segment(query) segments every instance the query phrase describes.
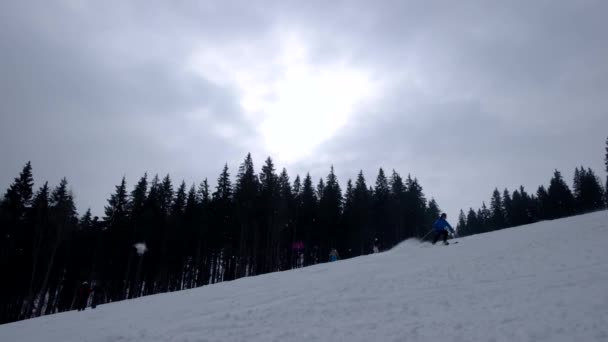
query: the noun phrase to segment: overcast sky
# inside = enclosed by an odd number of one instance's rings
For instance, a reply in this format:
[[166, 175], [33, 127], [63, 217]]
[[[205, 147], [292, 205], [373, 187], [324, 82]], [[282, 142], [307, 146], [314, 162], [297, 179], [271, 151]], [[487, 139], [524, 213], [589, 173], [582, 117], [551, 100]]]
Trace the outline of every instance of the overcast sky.
[[332, 163], [343, 186], [362, 169], [372, 185], [379, 167], [418, 177], [428, 198], [434, 197], [454, 222], [460, 208], [476, 207], [488, 199], [494, 187], [513, 189], [522, 184], [532, 193], [538, 185], [547, 183], [555, 168], [561, 170], [570, 184], [575, 165], [591, 167], [605, 180], [603, 163], [604, 143], [608, 133], [608, 2], [604, 1], [230, 1], [33, 1], [7, 0], [0, 3], [0, 185], [3, 192], [28, 160], [32, 161], [37, 186], [47, 179], [54, 186], [65, 175], [72, 186], [80, 213], [90, 206], [95, 214], [101, 214], [107, 199], [124, 174], [130, 189], [142, 174], [170, 174], [175, 182], [198, 183], [208, 177], [213, 187], [225, 162], [234, 174], [247, 152], [252, 152], [257, 171], [270, 154], [278, 168], [286, 167], [292, 179], [309, 171], [316, 181], [326, 176]]

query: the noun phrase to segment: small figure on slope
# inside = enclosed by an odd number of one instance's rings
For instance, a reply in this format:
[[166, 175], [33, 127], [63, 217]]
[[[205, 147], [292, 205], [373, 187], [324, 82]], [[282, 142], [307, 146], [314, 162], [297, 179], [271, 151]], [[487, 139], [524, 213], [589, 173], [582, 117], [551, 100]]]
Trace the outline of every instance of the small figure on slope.
[[380, 250], [379, 249], [378, 239], [376, 238], [374, 241], [372, 251], [374, 254], [379, 253]]
[[80, 286], [77, 293], [76, 302], [76, 306], [78, 310], [78, 311], [82, 311], [86, 309], [86, 308], [91, 290], [88, 282], [84, 281]]
[[336, 249], [334, 248], [333, 248], [330, 253], [329, 256], [329, 261], [332, 262], [337, 261], [339, 257], [339, 255]]
[[439, 219], [435, 221], [433, 225], [433, 229], [435, 232], [435, 236], [432, 243], [435, 244], [441, 236], [442, 237], [444, 245], [450, 245], [447, 241], [448, 235], [448, 229], [454, 236], [455, 231], [447, 221], [447, 214], [442, 213]]
[[105, 301], [105, 293], [101, 286], [97, 285], [95, 285], [92, 290], [92, 294], [91, 309], [95, 309], [97, 305], [103, 304]]

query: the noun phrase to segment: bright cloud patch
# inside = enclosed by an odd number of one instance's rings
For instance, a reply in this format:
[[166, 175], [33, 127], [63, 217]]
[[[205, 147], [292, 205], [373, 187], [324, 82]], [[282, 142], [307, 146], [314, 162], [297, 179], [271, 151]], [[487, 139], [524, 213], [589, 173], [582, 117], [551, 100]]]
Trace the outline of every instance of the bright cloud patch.
[[357, 69], [345, 61], [336, 61], [331, 63], [313, 64], [308, 56], [306, 44], [296, 35], [281, 35], [279, 39], [269, 41], [238, 45], [219, 50], [202, 49], [192, 57], [190, 66], [204, 77], [214, 82], [235, 86], [241, 95], [240, 104], [260, 134], [265, 148], [272, 156], [285, 163], [295, 162], [312, 155], [316, 147], [336, 134], [351, 118], [358, 106], [374, 97], [378, 90], [378, 85], [366, 70]]

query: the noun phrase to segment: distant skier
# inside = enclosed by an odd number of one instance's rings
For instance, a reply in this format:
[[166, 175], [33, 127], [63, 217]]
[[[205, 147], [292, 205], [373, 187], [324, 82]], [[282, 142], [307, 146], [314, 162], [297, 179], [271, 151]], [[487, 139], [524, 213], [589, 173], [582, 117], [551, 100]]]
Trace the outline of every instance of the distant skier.
[[77, 293], [76, 302], [76, 306], [78, 311], [82, 311], [85, 310], [88, 302], [88, 300], [91, 290], [88, 282], [84, 281], [80, 286]]
[[95, 309], [97, 305], [103, 304], [105, 301], [105, 294], [104, 290], [98, 285], [95, 285], [92, 290], [92, 294], [91, 309]]
[[435, 235], [434, 239], [432, 243], [435, 244], [441, 236], [442, 237], [444, 245], [450, 245], [447, 241], [448, 235], [448, 230], [453, 234], [455, 234], [455, 231], [447, 221], [447, 214], [442, 213], [439, 219], [437, 219], [433, 225], [433, 230], [435, 231]]
[[378, 239], [376, 238], [375, 237], [372, 249], [373, 254], [379, 253], [380, 250], [379, 247]]
[[339, 255], [336, 249], [334, 248], [333, 248], [330, 253], [329, 256], [329, 260], [330, 262], [334, 262], [338, 260], [339, 256]]

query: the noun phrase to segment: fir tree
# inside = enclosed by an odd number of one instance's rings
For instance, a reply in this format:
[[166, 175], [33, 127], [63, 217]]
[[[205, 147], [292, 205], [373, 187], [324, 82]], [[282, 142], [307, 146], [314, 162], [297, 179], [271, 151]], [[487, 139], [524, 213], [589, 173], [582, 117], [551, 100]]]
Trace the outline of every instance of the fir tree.
[[491, 203], [490, 207], [491, 213], [490, 221], [492, 230], [501, 229], [505, 227], [505, 214], [504, 214], [502, 201], [500, 193], [497, 188], [495, 189], [492, 196]]
[[293, 190], [290, 183], [290, 179], [286, 169], [284, 168], [283, 168], [279, 176], [278, 181], [278, 185], [280, 193], [282, 198], [290, 199], [293, 195]]
[[68, 183], [66, 178], [63, 178], [58, 186], [53, 191], [50, 198], [50, 202], [52, 213], [52, 217], [57, 224], [64, 226], [64, 228], [73, 228], [78, 221], [78, 217], [75, 206], [72, 193], [68, 188]]
[[[31, 263], [29, 257], [33, 232], [31, 225], [26, 220], [30, 207], [33, 190], [33, 183], [31, 163], [28, 162], [6, 192], [0, 203], [0, 266], [5, 278], [11, 279], [9, 284], [0, 284], [0, 322], [5, 321], [3, 315], [12, 320], [18, 317], [21, 304], [21, 298], [27, 285], [27, 273], [28, 267]], [[22, 268], [26, 272], [19, 272]]]
[[413, 236], [422, 236], [426, 233], [428, 225], [425, 221], [426, 203], [426, 199], [424, 195], [423, 190], [416, 178], [412, 178], [409, 174], [405, 183], [406, 187], [405, 206], [405, 217], [406, 231], [409, 232], [408, 237]]
[[177, 191], [171, 208], [171, 212], [173, 216], [178, 216], [183, 215], [186, 205], [187, 196], [186, 191], [186, 185], [185, 181], [182, 181]]
[[221, 174], [219, 178], [218, 178], [216, 190], [213, 195], [214, 198], [220, 200], [229, 201], [232, 197], [232, 186], [228, 169], [228, 165], [226, 164], [223, 169]]
[[578, 167], [575, 168], [573, 183], [573, 194], [578, 203], [579, 201], [580, 203], [581, 195], [581, 187], [583, 182], [584, 174], [585, 171], [583, 167], [580, 171]]
[[207, 204], [211, 201], [210, 189], [207, 178], [199, 185], [199, 187], [197, 191], [197, 196], [201, 204]]
[[128, 211], [132, 219], [135, 220], [139, 219], [143, 212], [145, 204], [148, 187], [147, 172], [138, 182], [133, 190], [130, 194], [128, 202]]
[[201, 286], [207, 284], [209, 280], [209, 269], [205, 262], [211, 259], [211, 250], [209, 243], [211, 240], [211, 235], [209, 231], [210, 219], [211, 218], [210, 209], [211, 200], [210, 189], [207, 178], [199, 184], [196, 195], [197, 201], [197, 209], [193, 225], [194, 247], [192, 273], [192, 280], [193, 286]]
[[[49, 210], [51, 232], [49, 232], [50, 253], [46, 262], [46, 272], [39, 292], [41, 296], [49, 291], [50, 295], [47, 299], [47, 303], [55, 303], [57, 299], [58, 288], [61, 280], [57, 271], [57, 265], [61, 265], [64, 260], [59, 252], [61, 247], [65, 245], [66, 238], [77, 229], [78, 218], [72, 194], [69, 190], [66, 178], [63, 178], [58, 186], [53, 191], [50, 197]], [[47, 306], [44, 314], [49, 314], [53, 312], [54, 307], [50, 308]], [[43, 312], [40, 309], [36, 314], [40, 316]], [[45, 298], [40, 297], [39, 300], [44, 302]]]
[[269, 156], [262, 167], [262, 171], [259, 176], [262, 195], [268, 197], [276, 196], [278, 193], [278, 177], [275, 171], [274, 163]]
[[[238, 264], [234, 265], [237, 277], [246, 276], [247, 268], [260, 257], [256, 253], [256, 249], [259, 249], [260, 239], [261, 234], [258, 230], [258, 218], [256, 214], [260, 190], [260, 184], [259, 179], [255, 172], [252, 158], [249, 152], [238, 170], [234, 196], [235, 200], [235, 208], [238, 227], [238, 234], [234, 233], [236, 240], [238, 236]], [[237, 248], [237, 244], [235, 240], [231, 245], [231, 248]]]
[[151, 182], [149, 191], [145, 201], [144, 206], [147, 211], [152, 212], [160, 211], [160, 181], [158, 175], [155, 175]]
[[167, 291], [181, 290], [183, 285], [182, 278], [182, 268], [187, 259], [186, 250], [188, 243], [186, 239], [188, 232], [185, 225], [185, 219], [184, 215], [186, 206], [187, 195], [186, 190], [186, 183], [182, 181], [176, 192], [171, 204], [166, 230], [164, 233], [164, 242], [167, 246], [163, 246], [163, 251], [166, 251], [164, 258], [168, 268], [166, 277]]
[[296, 197], [297, 197], [300, 195], [302, 188], [301, 180], [299, 175], [297, 175], [293, 183], [292, 190], [293, 195]]
[[194, 212], [195, 213], [200, 200], [198, 196], [195, 184], [192, 184], [189, 189], [188, 192], [187, 196], [185, 209], [185, 213], [187, 213], [187, 216], [194, 215]]
[[548, 218], [553, 219], [573, 215], [575, 212], [575, 200], [573, 195], [568, 186], [563, 179], [559, 171], [555, 170], [553, 178], [552, 177], [548, 191], [548, 205], [547, 212]]
[[[49, 248], [51, 248], [51, 235], [49, 230], [50, 222], [50, 192], [48, 182], [45, 182], [36, 193], [32, 201], [32, 209], [28, 218], [33, 231], [32, 241], [33, 243], [31, 253], [32, 256], [27, 295], [24, 302], [21, 318], [27, 318], [32, 317], [32, 313], [34, 309], [36, 294], [40, 291], [43, 279], [43, 271], [47, 260], [46, 256], [49, 255]], [[11, 270], [3, 266], [3, 270], [8, 271], [10, 275]], [[3, 293], [11, 292], [10, 288]], [[38, 303], [40, 308], [43, 303]]]
[[538, 189], [536, 195], [539, 215], [539, 219], [543, 220], [549, 218], [549, 212], [550, 208], [549, 197], [548, 193], [544, 186], [540, 185]]
[[331, 248], [340, 248], [344, 246], [344, 242], [339, 235], [339, 226], [342, 213], [343, 195], [332, 165], [330, 171], [327, 177], [322, 196], [319, 203], [320, 234], [318, 235], [321, 237], [320, 244], [321, 255], [329, 255]]
[[461, 208], [458, 218], [458, 222], [457, 223], [456, 230], [460, 235], [461, 233], [461, 231], [467, 231], [467, 223], [465, 214], [463, 210]]
[[80, 230], [87, 230], [92, 229], [92, 221], [93, 223], [91, 210], [92, 209], [88, 208], [84, 215], [80, 218], [78, 226]]
[[504, 224], [505, 227], [509, 227], [513, 225], [513, 203], [509, 190], [505, 188], [503, 192], [502, 201], [502, 203], [503, 211], [505, 219]]
[[406, 226], [405, 221], [406, 219], [407, 189], [400, 175], [394, 170], [393, 170], [390, 181], [391, 209], [391, 223], [395, 232], [396, 241], [400, 241], [410, 236], [406, 230]]
[[125, 298], [123, 291], [125, 286], [124, 280], [125, 274], [128, 270], [127, 265], [127, 261], [129, 257], [129, 242], [132, 237], [128, 228], [128, 209], [130, 205], [128, 201], [125, 176], [123, 177], [120, 184], [115, 187], [115, 193], [111, 195], [105, 208], [105, 215], [104, 220], [107, 231], [104, 242], [107, 247], [104, 251], [104, 264], [102, 270], [105, 278], [114, 280], [108, 284], [108, 289], [109, 295], [112, 300], [120, 300]]
[[144, 241], [144, 230], [146, 225], [145, 220], [146, 199], [148, 187], [147, 172], [137, 183], [131, 192], [128, 199], [128, 213], [130, 229], [129, 240], [140, 242]]
[[344, 199], [344, 212], [348, 209], [352, 209], [352, 206], [354, 198], [354, 188], [353, 186], [352, 179], [348, 179]]
[[172, 182], [168, 173], [163, 179], [159, 189], [159, 199], [160, 207], [163, 213], [167, 216], [169, 215], [174, 199], [174, 192]]
[[296, 227], [294, 218], [295, 212], [295, 199], [287, 170], [283, 167], [278, 179], [278, 184], [279, 200], [277, 214], [277, 225], [278, 231], [274, 247], [271, 268], [277, 270], [282, 270], [291, 268], [298, 255], [291, 249], [285, 250], [285, 247], [295, 242]]
[[318, 183], [317, 188], [317, 196], [319, 199], [319, 201], [321, 201], [323, 197], [324, 194], [325, 184], [322, 178], [321, 178]]
[[604, 200], [604, 190], [599, 179], [590, 168], [586, 169], [581, 166], [581, 169], [575, 168], [574, 185], [574, 195], [576, 202], [576, 206], [578, 211], [583, 213], [598, 210], [605, 207]]
[[2, 207], [2, 212], [9, 218], [9, 224], [14, 224], [24, 219], [25, 212], [30, 203], [33, 193], [33, 180], [31, 163], [27, 162], [17, 179], [16, 177], [5, 194], [0, 206]]
[[[481, 232], [481, 226], [478, 219], [476, 212], [471, 208], [470, 208], [467, 215], [466, 222], [466, 231], [467, 235], [477, 234]], [[461, 231], [458, 231], [459, 235], [461, 235]]]
[[116, 190], [115, 194], [112, 194], [105, 209], [105, 221], [112, 225], [115, 223], [123, 224], [127, 217], [128, 209], [128, 203], [125, 177], [123, 177], [120, 185], [116, 186]]
[[388, 181], [382, 168], [380, 168], [376, 181], [375, 190], [372, 198], [373, 204], [372, 211], [373, 209], [372, 218], [377, 229], [378, 247], [383, 249], [387, 249], [392, 247], [398, 242], [398, 238], [393, 229], [391, 229], [390, 220], [390, 215], [391, 211], [390, 204], [390, 191]]
[[522, 200], [525, 204], [526, 209], [525, 212], [525, 216], [526, 220], [521, 224], [529, 224], [535, 222], [537, 222], [540, 218], [539, 205], [538, 198], [533, 195], [529, 195], [525, 190], [523, 186], [520, 186], [520, 195], [522, 196]]
[[261, 187], [261, 206], [262, 222], [257, 231], [260, 235], [258, 239], [260, 242], [257, 251], [256, 272], [259, 274], [271, 271], [278, 258], [278, 254], [277, 245], [279, 240], [280, 226], [278, 220], [278, 213], [280, 197], [278, 179], [272, 159], [268, 156], [259, 176]]
[[437, 203], [434, 199], [435, 198], [431, 198], [426, 209], [426, 214], [425, 212], [426, 220], [426, 227], [428, 227], [427, 232], [433, 224], [439, 217], [441, 213], [441, 211]]
[[606, 170], [605, 170], [608, 174], [608, 136], [606, 140], [605, 155], [605, 164]]
[[341, 225], [341, 238], [343, 239], [346, 249], [342, 255], [343, 258], [348, 258], [353, 256], [353, 242], [356, 238], [356, 233], [354, 232], [355, 220], [353, 204], [354, 204], [354, 188], [353, 183], [351, 179], [348, 179], [346, 189], [344, 194], [344, 198], [343, 211]]
[[492, 226], [492, 214], [491, 210], [487, 208], [485, 202], [482, 202], [482, 208], [481, 206], [480, 211], [478, 214], [478, 218], [482, 227], [482, 232], [487, 232], [491, 230]]
[[[606, 139], [605, 156], [605, 167], [606, 167], [605, 171], [608, 173], [608, 138]], [[605, 192], [605, 198], [606, 206], [608, 206], [608, 175], [607, 175], [606, 179]]]
[[372, 214], [371, 209], [372, 205], [372, 201], [363, 172], [361, 170], [357, 177], [353, 191], [353, 200], [352, 204], [353, 212], [353, 218], [355, 225], [351, 228], [353, 233], [351, 243], [358, 255], [367, 254], [371, 252], [371, 245], [377, 235], [371, 221]]
[[318, 253], [318, 244], [315, 238], [315, 230], [317, 223], [317, 212], [318, 202], [316, 194], [310, 174], [307, 174], [303, 182], [302, 189], [296, 200], [296, 209], [297, 215], [296, 220], [296, 224], [298, 228], [298, 239], [304, 243], [304, 264], [307, 265], [316, 263], [320, 257]]
[[512, 196], [510, 222], [513, 226], [521, 225], [527, 223], [527, 205], [526, 201], [522, 195], [519, 190], [515, 190]]

